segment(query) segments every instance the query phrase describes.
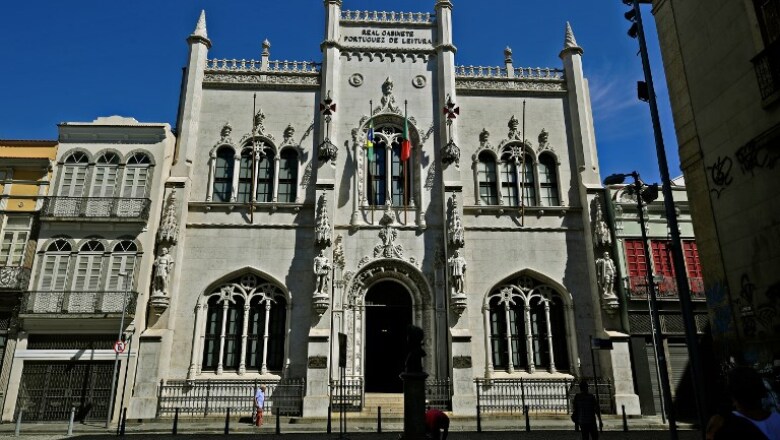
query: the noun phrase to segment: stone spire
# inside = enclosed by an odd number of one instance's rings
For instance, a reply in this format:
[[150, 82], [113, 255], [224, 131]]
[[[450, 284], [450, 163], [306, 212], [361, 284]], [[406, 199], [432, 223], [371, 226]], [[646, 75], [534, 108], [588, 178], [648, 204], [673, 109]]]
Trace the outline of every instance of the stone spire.
[[205, 10], [202, 10], [195, 28], [192, 34], [189, 36], [188, 41], [201, 41], [205, 43], [209, 47], [211, 46], [211, 42], [207, 35], [206, 21]]
[[567, 20], [566, 25], [565, 38], [564, 43], [564, 47], [560, 55], [561, 57], [568, 52], [573, 52], [582, 55], [583, 49], [578, 45], [574, 36], [573, 31], [569, 22]]

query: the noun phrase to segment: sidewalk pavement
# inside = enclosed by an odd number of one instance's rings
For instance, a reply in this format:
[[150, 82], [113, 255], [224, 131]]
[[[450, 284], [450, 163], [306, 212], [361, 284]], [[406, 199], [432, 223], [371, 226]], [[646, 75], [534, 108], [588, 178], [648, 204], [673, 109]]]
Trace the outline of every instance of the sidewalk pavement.
[[[574, 433], [572, 423], [567, 417], [543, 416], [531, 416], [529, 421], [532, 432], [544, 431], [549, 433], [540, 437], [529, 436], [525, 431], [525, 420], [521, 415], [517, 417], [483, 417], [481, 423], [483, 433], [479, 438], [510, 438], [497, 433], [516, 433], [522, 431], [523, 438], [569, 438], [568, 433], [563, 437], [552, 435], [553, 431]], [[325, 436], [327, 423], [326, 419], [312, 419], [282, 417], [279, 421], [280, 433], [285, 434], [306, 434], [300, 438], [309, 438], [317, 434], [321, 437]], [[178, 434], [200, 434], [204, 438], [224, 434], [225, 418], [211, 418], [203, 419], [181, 418], [178, 424]], [[27, 440], [67, 438], [67, 423], [59, 422], [43, 423], [22, 423], [20, 433]], [[172, 432], [173, 420], [168, 418], [147, 421], [127, 420], [125, 434], [149, 435], [155, 433], [155, 438]], [[276, 420], [274, 416], [266, 418], [266, 422], [262, 428], [256, 428], [251, 423], [251, 418], [247, 416], [230, 418], [229, 434], [257, 434], [270, 435], [275, 433]], [[94, 439], [117, 435], [117, 426], [113, 425], [107, 429], [101, 422], [74, 423], [73, 435]], [[655, 431], [654, 438], [664, 438], [660, 431], [666, 431], [668, 427], [662, 424], [659, 417], [628, 418], [629, 430], [633, 433]], [[472, 434], [477, 435], [477, 422], [475, 417], [452, 417], [450, 426], [451, 438], [471, 438]], [[375, 438], [386, 437], [377, 433], [377, 420], [348, 418], [347, 431], [360, 437]], [[394, 440], [403, 429], [403, 420], [398, 418], [382, 420], [382, 433], [395, 433]], [[615, 416], [604, 416], [604, 431], [623, 432], [622, 418]], [[0, 438], [14, 438], [15, 423], [0, 424]], [[332, 435], [338, 436], [339, 425], [338, 414], [332, 420]], [[681, 424], [678, 429], [690, 431], [692, 426]], [[484, 433], [491, 433], [483, 437]]]

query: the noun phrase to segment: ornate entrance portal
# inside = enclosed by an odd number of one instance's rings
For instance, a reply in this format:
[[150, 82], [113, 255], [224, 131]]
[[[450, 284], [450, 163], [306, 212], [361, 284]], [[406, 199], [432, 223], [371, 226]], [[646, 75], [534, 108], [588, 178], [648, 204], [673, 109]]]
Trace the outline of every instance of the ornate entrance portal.
[[412, 300], [408, 291], [399, 283], [392, 281], [383, 281], [372, 286], [365, 296], [366, 343], [365, 348], [365, 392], [398, 393], [403, 391], [402, 384], [399, 374], [403, 371], [406, 352], [406, 335], [407, 327], [413, 323]]

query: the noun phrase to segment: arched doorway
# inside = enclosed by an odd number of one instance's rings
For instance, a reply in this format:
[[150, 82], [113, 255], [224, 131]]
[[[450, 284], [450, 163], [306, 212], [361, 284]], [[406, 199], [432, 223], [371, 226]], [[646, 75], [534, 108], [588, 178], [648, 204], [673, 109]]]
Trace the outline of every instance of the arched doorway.
[[411, 296], [404, 286], [394, 281], [382, 281], [371, 287], [365, 297], [365, 326], [366, 331], [365, 358], [365, 392], [398, 393], [403, 391], [402, 384], [399, 374], [403, 371], [406, 354], [406, 329], [412, 322], [413, 317]]

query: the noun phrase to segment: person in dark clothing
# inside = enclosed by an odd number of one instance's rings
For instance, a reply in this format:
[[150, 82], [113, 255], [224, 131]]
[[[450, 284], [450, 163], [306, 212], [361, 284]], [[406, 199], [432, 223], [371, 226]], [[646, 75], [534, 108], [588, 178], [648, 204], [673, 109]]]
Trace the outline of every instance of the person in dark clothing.
[[425, 414], [426, 433], [430, 434], [432, 439], [437, 440], [446, 440], [448, 435], [449, 423], [449, 417], [443, 412], [437, 409], [428, 409]]
[[[573, 401], [573, 410], [572, 419], [575, 424], [575, 429], [579, 428], [582, 433], [582, 439], [585, 440], [591, 439], [598, 440], [599, 429], [603, 429], [603, 424], [598, 403], [594, 395], [588, 393], [588, 381], [583, 379], [579, 385], [580, 389], [580, 393], [576, 394]], [[598, 429], [595, 421], [598, 417]]]
[[743, 440], [780, 440], [780, 416], [777, 412], [765, 410], [762, 406], [762, 399], [767, 395], [762, 379], [754, 369], [747, 367], [737, 367], [728, 372], [727, 383], [727, 390], [732, 402], [734, 410], [726, 411], [712, 417], [707, 425], [706, 438], [712, 440], [738, 439]]

